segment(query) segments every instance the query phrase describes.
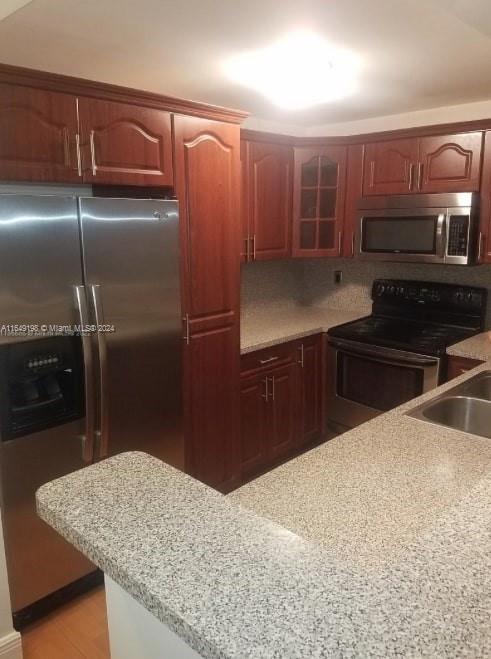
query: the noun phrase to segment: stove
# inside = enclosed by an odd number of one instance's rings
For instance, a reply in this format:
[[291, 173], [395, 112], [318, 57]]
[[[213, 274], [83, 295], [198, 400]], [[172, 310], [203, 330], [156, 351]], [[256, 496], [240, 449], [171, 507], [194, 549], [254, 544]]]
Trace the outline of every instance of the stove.
[[446, 347], [482, 331], [484, 327], [487, 298], [487, 292], [485, 288], [430, 282], [384, 279], [376, 279], [372, 287], [372, 315], [328, 330], [328, 414], [330, 425], [339, 430], [350, 428], [425, 392], [441, 383], [446, 375]]

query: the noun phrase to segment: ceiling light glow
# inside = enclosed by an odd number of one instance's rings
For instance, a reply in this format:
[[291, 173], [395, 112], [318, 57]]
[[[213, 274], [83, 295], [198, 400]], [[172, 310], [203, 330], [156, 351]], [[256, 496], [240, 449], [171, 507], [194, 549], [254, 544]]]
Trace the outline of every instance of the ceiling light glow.
[[340, 99], [353, 94], [357, 87], [357, 76], [360, 66], [358, 58], [351, 52], [335, 47], [314, 33], [303, 31], [290, 33], [270, 46], [265, 48], [239, 53], [228, 58], [223, 65], [224, 72], [230, 80], [257, 91], [279, 107], [288, 110], [298, 110]]

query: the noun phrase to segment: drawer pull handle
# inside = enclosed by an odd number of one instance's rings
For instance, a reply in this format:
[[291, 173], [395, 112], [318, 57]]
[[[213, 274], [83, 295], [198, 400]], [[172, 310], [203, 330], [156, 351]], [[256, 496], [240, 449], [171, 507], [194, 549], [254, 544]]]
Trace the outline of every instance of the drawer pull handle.
[[278, 356], [274, 356], [269, 358], [259, 360], [259, 363], [263, 365], [264, 364], [265, 364], [278, 360], [279, 358]]

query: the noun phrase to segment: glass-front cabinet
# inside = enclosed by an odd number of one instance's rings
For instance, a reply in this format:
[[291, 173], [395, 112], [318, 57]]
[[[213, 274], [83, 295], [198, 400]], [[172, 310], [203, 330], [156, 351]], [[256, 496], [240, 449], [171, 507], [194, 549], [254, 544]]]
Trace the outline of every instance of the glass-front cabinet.
[[293, 256], [301, 257], [332, 256], [340, 256], [342, 241], [342, 221], [345, 197], [346, 161], [346, 147], [331, 146], [316, 148], [296, 148], [294, 158], [294, 200], [293, 223]]

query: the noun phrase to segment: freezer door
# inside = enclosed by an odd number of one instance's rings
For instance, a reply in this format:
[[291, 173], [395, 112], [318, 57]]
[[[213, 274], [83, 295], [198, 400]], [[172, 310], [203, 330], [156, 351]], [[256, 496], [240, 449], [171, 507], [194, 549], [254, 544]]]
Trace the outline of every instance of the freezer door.
[[37, 196], [27, 196], [2, 193], [0, 197], [0, 323], [0, 343], [19, 341], [18, 331], [5, 331], [5, 325], [68, 325], [78, 322], [74, 301], [73, 286], [82, 284], [82, 280], [77, 205], [75, 197]]
[[129, 450], [145, 451], [180, 469], [184, 466], [181, 381], [182, 357], [182, 332], [179, 277], [178, 208], [176, 201], [83, 198], [79, 200], [85, 280], [90, 294], [92, 319], [98, 326], [94, 338], [97, 348], [99, 372], [99, 414], [98, 425], [100, 437], [99, 458]]

